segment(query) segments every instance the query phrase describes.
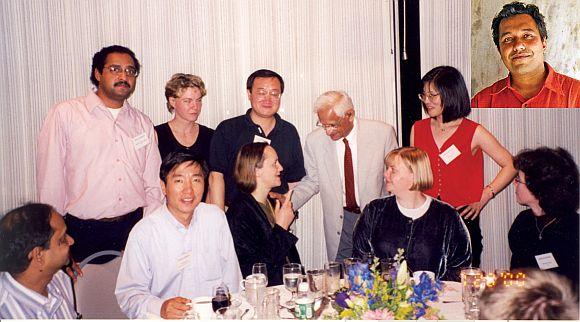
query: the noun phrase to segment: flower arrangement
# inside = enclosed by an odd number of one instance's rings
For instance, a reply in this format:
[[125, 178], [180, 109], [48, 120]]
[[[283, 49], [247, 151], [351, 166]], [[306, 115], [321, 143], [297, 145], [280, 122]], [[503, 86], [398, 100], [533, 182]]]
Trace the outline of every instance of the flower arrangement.
[[388, 272], [380, 273], [378, 269], [379, 261], [376, 257], [371, 263], [355, 263], [348, 268], [348, 276], [349, 288], [336, 293], [335, 301], [339, 319], [403, 320], [420, 319], [441, 319], [438, 309], [431, 307], [429, 303], [437, 301], [442, 288], [441, 282], [431, 280], [427, 274], [423, 273], [420, 277], [419, 283], [415, 283], [410, 277], [407, 268], [407, 264], [402, 255], [403, 250], [399, 250], [399, 254], [395, 256], [396, 265]]

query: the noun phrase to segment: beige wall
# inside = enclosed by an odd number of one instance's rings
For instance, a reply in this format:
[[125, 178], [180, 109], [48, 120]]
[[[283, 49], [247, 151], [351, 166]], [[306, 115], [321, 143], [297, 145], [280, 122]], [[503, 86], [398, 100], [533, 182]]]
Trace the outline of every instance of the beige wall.
[[[579, 38], [580, 32], [580, 20], [578, 12], [580, 12], [580, 0], [524, 0], [523, 2], [536, 4], [545, 18], [548, 32], [548, 44], [545, 59], [559, 72], [580, 80], [580, 42]], [[501, 9], [504, 4], [512, 2], [512, 0], [471, 0], [472, 4], [471, 57], [471, 90], [472, 96], [476, 93], [499, 79], [506, 77], [508, 72], [501, 60], [492, 38], [491, 25], [493, 18]]]

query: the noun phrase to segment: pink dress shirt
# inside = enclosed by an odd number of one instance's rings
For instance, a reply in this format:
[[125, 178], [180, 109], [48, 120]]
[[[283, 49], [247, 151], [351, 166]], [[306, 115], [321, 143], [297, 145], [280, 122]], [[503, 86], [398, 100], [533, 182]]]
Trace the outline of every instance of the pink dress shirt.
[[125, 102], [115, 120], [96, 93], [91, 92], [85, 97], [81, 97], [56, 104], [49, 111], [38, 137], [37, 156], [37, 192], [40, 201], [51, 205], [61, 214], [69, 213], [81, 219], [97, 219], [117, 217], [126, 214], [139, 207], [145, 207], [145, 214], [153, 211], [162, 204], [163, 197], [160, 185], [159, 172], [161, 160], [152, 123], [148, 117]]

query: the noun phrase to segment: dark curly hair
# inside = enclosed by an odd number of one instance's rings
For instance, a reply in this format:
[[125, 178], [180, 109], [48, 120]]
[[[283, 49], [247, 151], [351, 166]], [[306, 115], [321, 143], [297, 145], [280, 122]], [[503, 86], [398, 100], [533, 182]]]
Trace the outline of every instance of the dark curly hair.
[[579, 204], [579, 173], [578, 168], [573, 158], [568, 151], [560, 147], [553, 149], [546, 147], [542, 147], [532, 150], [528, 149], [519, 152], [514, 159], [514, 165], [517, 170], [522, 171], [525, 175], [525, 183], [528, 189], [539, 201], [540, 207], [548, 214], [555, 216], [561, 216], [578, 210]]
[[535, 5], [531, 4], [525, 4], [521, 2], [515, 1], [514, 2], [504, 5], [502, 9], [495, 17], [492, 22], [492, 27], [491, 25], [493, 40], [497, 48], [499, 49], [499, 26], [502, 20], [509, 18], [516, 15], [522, 14], [526, 14], [532, 17], [536, 24], [539, 31], [542, 42], [548, 38], [546, 26], [543, 15], [539, 12], [539, 8]]
[[0, 271], [8, 272], [13, 275], [21, 273], [27, 269], [30, 263], [28, 255], [35, 247], [41, 247], [47, 250], [50, 246], [50, 240], [54, 232], [50, 224], [50, 218], [53, 208], [49, 205], [37, 203], [30, 203], [10, 211], [0, 220]]
[[[433, 83], [437, 90], [440, 94], [441, 102], [443, 106], [443, 110], [442, 115], [444, 124], [469, 115], [471, 111], [470, 98], [464, 79], [460, 71], [453, 67], [449, 66], [438, 66], [426, 73], [421, 80], [422, 84], [420, 91], [422, 91], [425, 84], [429, 83]], [[423, 108], [425, 109], [425, 104], [421, 102]]]
[[102, 73], [107, 58], [109, 54], [114, 53], [118, 53], [127, 54], [133, 59], [135, 69], [139, 72], [141, 66], [133, 51], [126, 47], [118, 45], [114, 45], [102, 48], [99, 52], [95, 53], [92, 59], [92, 64], [90, 78], [91, 82], [98, 88], [99, 83], [94, 74], [96, 69], [101, 73]]

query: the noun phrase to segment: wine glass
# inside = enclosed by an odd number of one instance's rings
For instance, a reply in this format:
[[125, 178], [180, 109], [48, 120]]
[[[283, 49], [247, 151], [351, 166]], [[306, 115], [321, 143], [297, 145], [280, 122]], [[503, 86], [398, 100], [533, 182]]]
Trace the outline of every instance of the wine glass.
[[252, 274], [257, 275], [262, 274], [263, 277], [266, 281], [266, 285], [268, 282], [268, 278], [267, 267], [265, 263], [254, 263], [252, 269]]
[[212, 295], [213, 293], [212, 304], [212, 308], [215, 313], [219, 308], [229, 307], [230, 305], [230, 295], [229, 290], [227, 286], [223, 284], [219, 285], [215, 286], [214, 285]]
[[297, 263], [283, 264], [283, 276], [284, 284], [287, 289], [292, 292], [292, 296], [290, 300], [284, 303], [287, 307], [295, 307], [295, 301], [294, 301], [296, 294], [300, 277], [302, 272], [302, 265]]

